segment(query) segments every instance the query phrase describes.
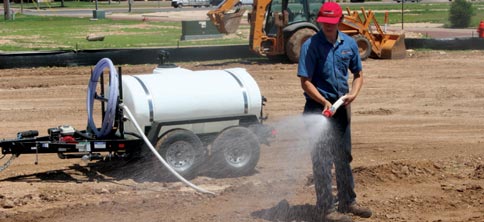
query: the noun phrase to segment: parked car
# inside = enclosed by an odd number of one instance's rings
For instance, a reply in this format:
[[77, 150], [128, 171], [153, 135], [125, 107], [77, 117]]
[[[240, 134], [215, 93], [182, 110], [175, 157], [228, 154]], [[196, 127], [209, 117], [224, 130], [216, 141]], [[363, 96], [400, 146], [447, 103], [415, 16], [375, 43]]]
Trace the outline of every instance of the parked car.
[[398, 3], [403, 2], [401, 1], [406, 2], [416, 2], [417, 3], [421, 1], [422, 0], [392, 0], [395, 1]]
[[208, 7], [211, 5], [211, 1], [209, 0], [172, 0], [171, 2], [171, 6], [175, 8], [181, 8], [185, 6], [201, 7], [203, 6]]
[[[251, 5], [253, 4], [253, 0], [240, 0], [240, 4], [245, 5]], [[211, 0], [211, 5], [213, 6], [217, 6], [222, 2], [225, 0]]]

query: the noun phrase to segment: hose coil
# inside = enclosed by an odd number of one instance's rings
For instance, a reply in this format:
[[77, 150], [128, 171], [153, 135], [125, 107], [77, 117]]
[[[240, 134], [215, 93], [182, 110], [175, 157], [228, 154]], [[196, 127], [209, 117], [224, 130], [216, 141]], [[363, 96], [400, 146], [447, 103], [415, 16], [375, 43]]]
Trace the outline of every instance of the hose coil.
[[[88, 84], [86, 106], [87, 106], [88, 124], [88, 128], [95, 134], [97, 138], [101, 138], [106, 136], [110, 134], [113, 128], [117, 106], [119, 93], [119, 85], [118, 74], [111, 60], [107, 58], [102, 58], [96, 65], [92, 73]], [[102, 122], [102, 126], [99, 130], [96, 126], [93, 117], [93, 109], [96, 92], [97, 85], [100, 77], [103, 73], [105, 68], [109, 68], [109, 74], [110, 79], [109, 82], [109, 91], [108, 93], [106, 110], [104, 110], [105, 116]]]

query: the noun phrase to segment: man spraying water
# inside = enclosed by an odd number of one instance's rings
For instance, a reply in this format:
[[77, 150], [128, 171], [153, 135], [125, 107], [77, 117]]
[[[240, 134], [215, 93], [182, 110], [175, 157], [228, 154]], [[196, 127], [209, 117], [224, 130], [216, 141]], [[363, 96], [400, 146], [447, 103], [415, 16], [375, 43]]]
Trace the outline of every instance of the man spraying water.
[[[329, 120], [331, 135], [318, 135], [318, 138], [312, 138], [316, 141], [312, 154], [313, 171], [317, 200], [316, 206], [323, 221], [352, 221], [351, 217], [344, 213], [348, 213], [367, 218], [373, 213], [368, 209], [356, 204], [356, 194], [354, 190], [354, 182], [350, 164], [352, 160], [351, 149], [350, 114], [350, 105], [356, 98], [363, 83], [363, 77], [362, 66], [357, 44], [352, 38], [338, 30], [338, 26], [343, 18], [341, 6], [333, 2], [325, 2], [320, 9], [317, 20], [321, 30], [302, 45], [298, 67], [298, 74], [300, 78], [306, 101], [303, 113], [307, 115], [314, 114], [325, 115]], [[338, 208], [334, 209], [334, 200], [331, 190], [332, 185], [331, 170], [333, 163], [335, 167], [338, 193]], [[353, 75], [352, 87], [350, 92], [348, 81], [349, 76], [348, 69]]]

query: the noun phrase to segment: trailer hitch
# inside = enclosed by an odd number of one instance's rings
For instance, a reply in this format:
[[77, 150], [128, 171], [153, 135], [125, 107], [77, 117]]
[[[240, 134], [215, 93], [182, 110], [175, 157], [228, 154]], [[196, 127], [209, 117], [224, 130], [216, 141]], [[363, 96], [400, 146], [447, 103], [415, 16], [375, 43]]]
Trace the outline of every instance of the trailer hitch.
[[[15, 154], [12, 154], [12, 155], [9, 160], [8, 160], [1, 166], [0, 167], [0, 172], [1, 172], [10, 166], [11, 162], [19, 155]], [[0, 159], [3, 159], [6, 155], [5, 153]]]

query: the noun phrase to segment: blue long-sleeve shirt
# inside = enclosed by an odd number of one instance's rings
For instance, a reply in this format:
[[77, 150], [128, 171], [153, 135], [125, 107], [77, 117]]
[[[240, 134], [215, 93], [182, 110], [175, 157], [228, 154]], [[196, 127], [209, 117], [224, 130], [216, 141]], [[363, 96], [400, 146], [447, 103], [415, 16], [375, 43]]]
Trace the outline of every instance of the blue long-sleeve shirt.
[[[310, 79], [320, 93], [328, 100], [334, 101], [349, 92], [348, 80], [349, 76], [348, 69], [354, 74], [359, 73], [362, 69], [361, 61], [357, 44], [354, 39], [346, 34], [339, 31], [337, 39], [334, 45], [328, 41], [322, 31], [319, 32], [307, 40], [301, 47], [300, 55], [297, 74], [300, 77], [305, 77]], [[305, 98], [309, 98], [307, 94]]]

